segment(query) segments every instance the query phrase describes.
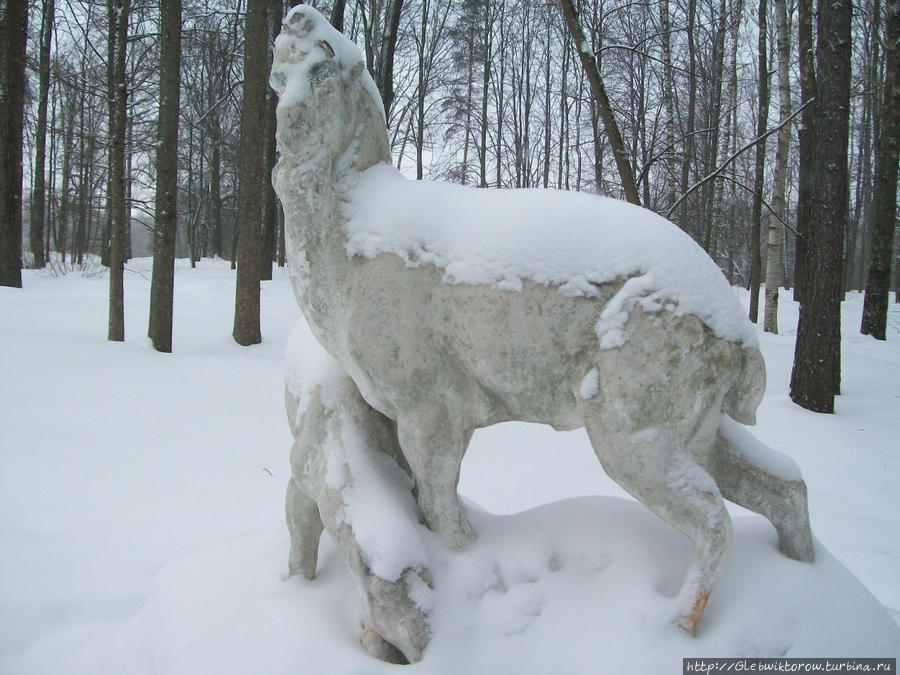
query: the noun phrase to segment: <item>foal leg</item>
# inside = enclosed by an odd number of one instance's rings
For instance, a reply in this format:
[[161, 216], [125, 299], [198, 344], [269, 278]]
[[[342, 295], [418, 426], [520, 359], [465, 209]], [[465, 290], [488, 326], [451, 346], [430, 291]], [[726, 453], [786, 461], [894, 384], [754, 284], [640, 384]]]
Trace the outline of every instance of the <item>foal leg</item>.
[[324, 527], [315, 501], [303, 492], [292, 477], [288, 483], [286, 498], [286, 518], [290, 536], [290, 546], [288, 564], [290, 577], [300, 572], [306, 579], [313, 579], [315, 575], [320, 538]]

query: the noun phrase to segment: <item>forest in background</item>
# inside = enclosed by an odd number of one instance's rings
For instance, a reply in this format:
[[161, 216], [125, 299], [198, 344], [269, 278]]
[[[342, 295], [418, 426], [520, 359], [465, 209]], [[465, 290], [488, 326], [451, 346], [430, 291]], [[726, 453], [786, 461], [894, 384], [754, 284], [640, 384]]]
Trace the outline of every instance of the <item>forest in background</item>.
[[[894, 144], [894, 188], [889, 200], [896, 214], [897, 114], [882, 109], [892, 96], [885, 78], [895, 77], [897, 0], [815, 3], [810, 0], [587, 0], [581, 2], [480, 0], [341, 0], [311, 3], [358, 43], [384, 101], [394, 162], [408, 175], [486, 187], [543, 187], [590, 191], [633, 200], [672, 219], [708, 251], [732, 283], [757, 288], [764, 280], [771, 293], [802, 280], [803, 263], [838, 277], [838, 291], [866, 288], [872, 254], [895, 267], [895, 215], [890, 216], [890, 238], [872, 239], [880, 216], [877, 198], [879, 143]], [[174, 230], [171, 245], [178, 257], [239, 259], [238, 232], [249, 226], [260, 237], [250, 255], [259, 262], [258, 278], [270, 278], [272, 264], [284, 264], [280, 211], [267, 177], [276, 159], [273, 91], [247, 97], [243, 84], [248, 63], [258, 70], [247, 81], [255, 86], [267, 67], [251, 54], [270, 54], [288, 2], [281, 0], [83, 0], [33, 0], [28, 4], [23, 133], [24, 264], [79, 264], [90, 251], [109, 264], [110, 253], [150, 255], [161, 212], [157, 183], [164, 103], [176, 92]], [[819, 204], [820, 214], [838, 209], [837, 267], [822, 264], [811, 233], [803, 249], [803, 166], [830, 151], [827, 133], [805, 149], [799, 132], [830, 116], [826, 94], [846, 116], [847, 143], [837, 156], [847, 164], [838, 189], [807, 174], [806, 184], [839, 193], [837, 202]], [[816, 59], [829, 59], [827, 44], [847, 46], [846, 68], [819, 67], [819, 104], [815, 96]], [[174, 32], [179, 33], [175, 84], [166, 88], [164, 53]], [[251, 163], [257, 195], [240, 207], [240, 173]], [[259, 121], [252, 153], [241, 147], [243, 116]], [[123, 246], [114, 245], [118, 210]], [[578, 11], [572, 24], [565, 19], [565, 7]], [[19, 1], [4, 0], [5, 18]], [[758, 301], [751, 303], [751, 319], [758, 320]], [[140, 241], [149, 242], [147, 250], [130, 251]], [[622, 156], [632, 177], [624, 179]]]
[[[381, 85], [387, 60], [393, 60], [393, 96], [387, 104], [389, 136], [396, 164], [410, 175], [490, 187], [554, 187], [623, 196], [609, 144], [557, 3], [468, 0], [457, 2], [367, 0], [347, 3], [343, 29], [361, 45], [371, 73]], [[587, 2], [579, 14], [601, 70], [630, 159], [643, 205], [665, 215], [679, 197], [759, 134], [778, 124], [776, 3], [739, 0], [612, 2]], [[34, 192], [41, 66], [49, 69], [44, 170], [46, 197], [44, 247], [80, 260], [85, 251], [102, 252], [106, 225], [108, 12], [105, 2], [39, 0], [29, 25], [25, 159], [26, 193]], [[241, 0], [188, 0], [184, 3], [179, 134], [179, 257], [234, 256], [245, 6]], [[850, 211], [845, 237], [845, 289], [863, 289], [870, 242], [869, 224], [884, 67], [882, 0], [865, 0], [854, 7], [849, 173]], [[755, 150], [747, 150], [718, 176], [687, 197], [670, 216], [711, 254], [734, 284], [749, 283], [754, 192], [761, 187], [764, 219], [772, 215], [776, 142], [772, 135], [765, 144], [763, 186], [756, 186]], [[152, 228], [159, 75], [159, 1], [133, 0], [130, 12], [127, 64], [128, 118], [126, 149], [131, 228]], [[789, 207], [779, 214], [787, 241], [780, 263], [789, 287], [794, 268], [795, 213]], [[760, 98], [758, 39], [760, 8], [766, 12], [765, 57], [770, 82], [768, 106]], [[796, 204], [798, 147], [793, 131], [785, 185], [787, 205]], [[796, 43], [789, 49], [793, 111], [801, 104]], [[269, 52], [287, 3], [273, 0]], [[796, 2], [789, 1], [785, 17], [790, 41], [796, 42]], [[392, 14], [399, 9], [394, 55], [388, 57]], [[312, 2], [329, 17], [332, 3]], [[272, 259], [278, 260], [277, 237], [271, 237]]]

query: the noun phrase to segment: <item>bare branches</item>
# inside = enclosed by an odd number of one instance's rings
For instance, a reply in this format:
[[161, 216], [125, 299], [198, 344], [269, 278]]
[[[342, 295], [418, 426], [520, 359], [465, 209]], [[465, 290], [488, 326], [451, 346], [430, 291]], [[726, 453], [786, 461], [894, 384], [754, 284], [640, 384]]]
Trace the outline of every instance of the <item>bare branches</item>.
[[590, 48], [580, 25], [572, 0], [560, 0], [566, 24], [575, 43], [582, 66], [590, 83], [594, 98], [611, 146], [622, 186], [627, 201], [640, 205], [640, 200], [627, 151], [612, 110], [594, 53]]
[[684, 193], [669, 208], [665, 214], [668, 218], [672, 213], [687, 197], [709, 181], [721, 175], [728, 166], [738, 157], [746, 151], [754, 147], [769, 136], [775, 133], [784, 126], [790, 123], [793, 119], [799, 115], [806, 106], [811, 104], [815, 99], [810, 99], [798, 108], [792, 115], [776, 126], [771, 128], [761, 135], [743, 146], [724, 161], [721, 165], [694, 184]]

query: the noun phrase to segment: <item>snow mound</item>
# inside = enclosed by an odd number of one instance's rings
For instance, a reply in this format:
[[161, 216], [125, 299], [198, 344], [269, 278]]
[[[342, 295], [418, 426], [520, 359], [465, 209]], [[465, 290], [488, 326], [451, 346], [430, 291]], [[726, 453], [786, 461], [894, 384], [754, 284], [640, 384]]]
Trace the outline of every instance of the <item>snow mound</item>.
[[433, 264], [444, 271], [444, 281], [451, 284], [487, 284], [505, 290], [521, 290], [523, 279], [556, 287], [566, 296], [598, 296], [597, 285], [623, 278], [629, 279], [598, 322], [598, 333], [612, 335], [605, 347], [617, 347], [616, 330], [624, 323], [623, 312], [637, 302], [651, 311], [667, 307], [678, 314], [695, 314], [719, 337], [756, 347], [757, 335], [719, 268], [688, 235], [660, 215], [625, 202], [583, 193], [531, 189], [509, 190], [485, 190], [438, 182], [405, 180], [392, 166], [379, 163], [361, 174], [345, 203], [348, 254], [372, 258], [383, 252], [397, 254], [410, 266]]
[[[407, 669], [412, 673], [609, 673], [678, 672], [683, 657], [805, 656], [824, 654], [882, 657], [896, 652], [900, 631], [877, 600], [820, 545], [815, 564], [797, 563], [778, 553], [776, 533], [761, 517], [738, 518], [735, 522], [735, 546], [731, 570], [714, 594], [693, 640], [671, 625], [675, 595], [692, 557], [689, 543], [637, 503], [610, 497], [585, 497], [558, 502], [511, 516], [494, 516], [470, 505], [468, 511], [481, 536], [464, 553], [449, 552], [429, 537], [435, 590], [431, 620], [435, 634], [422, 662]], [[166, 566], [157, 576], [153, 593], [143, 610], [120, 630], [100, 635], [74, 655], [72, 672], [160, 673], [397, 673], [397, 669], [369, 657], [357, 643], [360, 630], [351, 579], [327, 537], [323, 540], [318, 577], [310, 582], [299, 578], [283, 579], [288, 534], [281, 527], [228, 540]]]

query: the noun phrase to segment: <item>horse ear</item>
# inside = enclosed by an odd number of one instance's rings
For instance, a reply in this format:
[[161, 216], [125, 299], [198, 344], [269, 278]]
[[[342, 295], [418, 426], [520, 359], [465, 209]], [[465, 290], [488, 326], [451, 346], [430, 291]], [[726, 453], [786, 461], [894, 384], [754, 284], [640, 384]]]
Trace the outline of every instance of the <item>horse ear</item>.
[[319, 40], [317, 44], [328, 56], [330, 58], [334, 58], [335, 54], [334, 48], [325, 40]]
[[314, 23], [312, 19], [305, 14], [302, 9], [290, 12], [285, 18], [282, 24], [282, 30], [298, 37], [304, 37], [310, 33], [314, 27]]

